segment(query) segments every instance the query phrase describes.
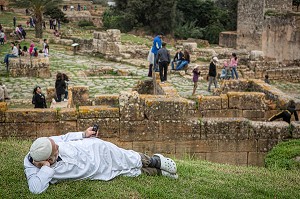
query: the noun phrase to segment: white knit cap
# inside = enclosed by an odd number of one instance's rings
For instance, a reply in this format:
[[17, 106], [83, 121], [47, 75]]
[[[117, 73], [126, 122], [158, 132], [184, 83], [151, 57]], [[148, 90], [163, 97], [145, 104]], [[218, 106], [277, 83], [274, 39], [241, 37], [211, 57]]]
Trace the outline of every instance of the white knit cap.
[[42, 161], [47, 160], [50, 156], [52, 152], [52, 145], [50, 139], [46, 137], [43, 137], [36, 139], [31, 146], [30, 151], [30, 155], [33, 159], [35, 161]]

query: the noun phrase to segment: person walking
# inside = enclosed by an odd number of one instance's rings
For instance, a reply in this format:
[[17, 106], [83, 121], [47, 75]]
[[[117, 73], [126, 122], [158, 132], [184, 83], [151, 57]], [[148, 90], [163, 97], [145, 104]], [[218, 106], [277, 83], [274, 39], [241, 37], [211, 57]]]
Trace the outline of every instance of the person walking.
[[209, 70], [208, 79], [209, 77], [208, 81], [209, 79], [208, 91], [211, 92], [211, 85], [213, 82], [216, 89], [218, 87], [217, 83], [217, 80], [216, 75], [217, 77], [216, 65], [218, 61], [218, 58], [217, 57], [213, 57], [211, 62], [210, 63]]
[[16, 17], [14, 15], [13, 20], [13, 26], [16, 27]]
[[193, 80], [194, 84], [192, 96], [193, 94], [194, 96], [197, 88], [198, 81], [200, 74], [199, 67], [197, 64], [193, 69]]
[[231, 71], [232, 75], [232, 79], [236, 79], [235, 78], [237, 79], [239, 78], [238, 76], [237, 67], [238, 63], [238, 59], [236, 53], [232, 53], [232, 56], [230, 62], [230, 66], [232, 70]]
[[158, 50], [157, 57], [157, 64], [159, 65], [159, 69], [160, 79], [163, 84], [166, 80], [167, 82], [167, 74], [168, 66], [170, 62], [170, 54], [168, 50], [166, 48], [166, 44], [164, 41], [162, 44], [162, 48]]
[[119, 147], [111, 143], [98, 138], [98, 126], [90, 127], [82, 132], [73, 132], [58, 136], [46, 137], [40, 137], [33, 142], [28, 153], [24, 159], [24, 170], [27, 180], [30, 193], [39, 194], [47, 190], [49, 185], [68, 180], [99, 180], [108, 181], [113, 179], [118, 176], [136, 177], [142, 174], [151, 175], [157, 175], [169, 177], [173, 179], [178, 179], [176, 163], [172, 159], [164, 157], [162, 154], [155, 154], [151, 157], [141, 153], [131, 150], [127, 150]]

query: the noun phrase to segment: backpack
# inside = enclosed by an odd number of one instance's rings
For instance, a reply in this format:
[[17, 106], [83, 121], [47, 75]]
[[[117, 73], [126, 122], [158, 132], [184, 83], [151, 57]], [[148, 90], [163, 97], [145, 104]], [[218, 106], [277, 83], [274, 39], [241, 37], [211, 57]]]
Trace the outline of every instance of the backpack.
[[35, 95], [33, 95], [32, 100], [32, 104], [35, 104], [36, 100], [35, 99]]

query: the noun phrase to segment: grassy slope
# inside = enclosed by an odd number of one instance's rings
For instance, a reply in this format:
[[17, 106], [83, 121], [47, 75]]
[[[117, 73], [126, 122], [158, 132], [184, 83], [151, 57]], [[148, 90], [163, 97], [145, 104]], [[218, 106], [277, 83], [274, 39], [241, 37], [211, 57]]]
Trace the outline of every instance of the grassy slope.
[[0, 198], [33, 198], [37, 197], [48, 198], [145, 198], [300, 198], [300, 173], [295, 171], [288, 171], [282, 170], [270, 171], [264, 168], [242, 167], [223, 165], [206, 162], [204, 161], [178, 160], [178, 172], [180, 177], [177, 181], [162, 177], [154, 176], [156, 177], [140, 176], [136, 178], [119, 177], [109, 182], [97, 181], [77, 181], [73, 182], [69, 181], [50, 186], [46, 192], [38, 196], [32, 195], [27, 188], [27, 183], [23, 171], [23, 159], [27, 152], [30, 146], [30, 141], [22, 141], [11, 139], [4, 141], [0, 141], [0, 171], [1, 175], [0, 188]]

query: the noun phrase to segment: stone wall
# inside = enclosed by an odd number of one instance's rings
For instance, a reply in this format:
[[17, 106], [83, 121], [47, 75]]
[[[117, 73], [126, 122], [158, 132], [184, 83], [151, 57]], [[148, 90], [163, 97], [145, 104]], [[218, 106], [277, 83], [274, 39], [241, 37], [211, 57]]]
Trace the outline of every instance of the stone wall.
[[265, 0], [265, 6], [266, 10], [271, 9], [275, 10], [284, 11], [288, 10], [291, 11], [292, 9], [292, 4], [293, 0]]
[[263, 29], [264, 11], [264, 0], [251, 0], [253, 1], [245, 0], [239, 0], [238, 5], [238, 9], [237, 32], [237, 48], [245, 49], [250, 50], [261, 50], [262, 34]]
[[262, 49], [265, 55], [265, 57], [276, 58], [277, 61], [294, 60], [300, 60], [300, 29], [299, 31], [300, 23], [300, 16], [292, 15], [284, 15], [280, 17], [278, 16], [269, 16], [265, 18], [264, 25], [265, 27], [262, 34]]
[[32, 57], [24, 56], [26, 57], [14, 58], [9, 58], [9, 74], [13, 77], [35, 77], [48, 78], [51, 76], [49, 58], [39, 57]]
[[120, 30], [114, 29], [110, 29], [105, 32], [94, 32], [93, 47], [95, 52], [98, 52], [105, 55], [116, 55], [116, 56], [120, 55], [119, 45], [121, 45], [121, 34]]

